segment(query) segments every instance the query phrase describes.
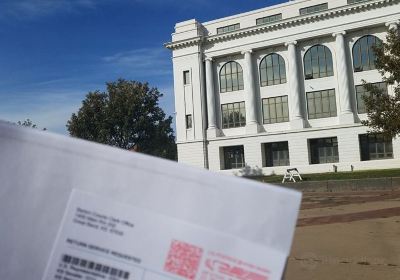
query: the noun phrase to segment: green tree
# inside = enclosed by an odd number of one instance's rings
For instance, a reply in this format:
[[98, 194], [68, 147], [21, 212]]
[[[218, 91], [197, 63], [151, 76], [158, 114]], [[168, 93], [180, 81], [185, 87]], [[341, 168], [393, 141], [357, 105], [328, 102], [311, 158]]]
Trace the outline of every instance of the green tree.
[[159, 98], [163, 96], [156, 88], [149, 88], [148, 84], [135, 81], [129, 81], [122, 79], [117, 80], [119, 81], [106, 83], [107, 87], [106, 92], [95, 91], [88, 93], [78, 112], [73, 114], [67, 124], [67, 128], [71, 136], [109, 145], [129, 150], [134, 149], [144, 153], [156, 156], [176, 160], [176, 147], [172, 126], [172, 117], [165, 114], [163, 110], [159, 107]]
[[383, 81], [390, 85], [394, 85], [394, 95], [389, 95], [377, 86], [363, 81], [363, 86], [370, 94], [363, 97], [365, 104], [368, 119], [362, 122], [362, 124], [369, 127], [372, 133], [382, 133], [386, 136], [395, 137], [400, 134], [400, 50], [400, 37], [398, 31], [393, 29], [388, 32], [387, 41], [376, 47], [374, 49], [376, 56], [376, 67], [382, 76]]
[[[27, 119], [23, 121], [18, 121], [17, 124], [18, 125], [26, 127], [35, 128], [35, 129], [38, 128], [36, 124], [34, 123], [28, 118], [29, 119]], [[46, 128], [43, 128], [43, 130], [46, 130]]]

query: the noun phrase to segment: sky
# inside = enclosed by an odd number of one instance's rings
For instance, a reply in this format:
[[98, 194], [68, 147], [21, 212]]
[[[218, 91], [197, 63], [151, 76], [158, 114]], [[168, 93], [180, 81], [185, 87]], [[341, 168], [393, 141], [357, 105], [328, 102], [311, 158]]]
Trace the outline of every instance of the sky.
[[77, 112], [88, 91], [105, 90], [105, 83], [121, 78], [149, 83], [153, 87], [157, 87], [164, 95], [160, 100], [160, 105], [168, 115], [174, 115], [173, 79], [171, 52], [164, 48], [163, 44], [170, 41], [175, 23], [193, 18], [203, 22], [284, 2], [279, 0], [100, 0], [0, 0], [0, 119], [13, 122], [22, 121], [29, 118], [41, 128], [46, 128], [50, 131], [67, 135], [66, 124], [72, 113]]

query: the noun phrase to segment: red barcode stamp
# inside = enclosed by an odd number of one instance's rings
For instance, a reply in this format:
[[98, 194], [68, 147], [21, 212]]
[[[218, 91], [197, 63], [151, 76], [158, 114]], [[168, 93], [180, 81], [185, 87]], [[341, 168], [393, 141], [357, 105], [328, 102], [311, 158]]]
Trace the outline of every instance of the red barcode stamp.
[[203, 249], [193, 245], [183, 242], [174, 240], [172, 241], [165, 265], [164, 270], [171, 273], [181, 276], [187, 279], [195, 279], [197, 273], [199, 268], [202, 256]]

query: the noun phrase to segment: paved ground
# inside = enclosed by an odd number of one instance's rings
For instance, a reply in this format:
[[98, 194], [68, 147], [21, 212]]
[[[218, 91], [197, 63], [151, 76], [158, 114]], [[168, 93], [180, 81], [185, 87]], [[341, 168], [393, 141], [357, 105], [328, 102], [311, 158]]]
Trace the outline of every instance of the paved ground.
[[400, 279], [400, 191], [371, 192], [325, 193], [312, 193], [304, 194], [302, 207], [294, 240], [292, 252], [288, 265], [286, 280], [382, 280], [387, 279], [391, 280]]

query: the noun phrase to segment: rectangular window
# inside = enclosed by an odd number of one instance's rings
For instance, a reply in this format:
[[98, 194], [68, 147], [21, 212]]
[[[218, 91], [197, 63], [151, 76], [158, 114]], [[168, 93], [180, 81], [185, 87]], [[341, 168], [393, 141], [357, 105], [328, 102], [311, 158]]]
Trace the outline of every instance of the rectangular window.
[[328, 9], [328, 3], [324, 3], [322, 4], [316, 5], [303, 8], [300, 9], [300, 15], [303, 15], [315, 13]]
[[224, 129], [229, 128], [242, 127], [246, 125], [246, 117], [245, 106], [245, 102], [237, 102], [239, 103], [235, 103], [225, 104], [221, 105], [222, 109], [222, 125]]
[[190, 79], [191, 81], [190, 76], [190, 71], [184, 71], [183, 74], [184, 85], [189, 85], [190, 83]]
[[363, 2], [365, 2], [369, 0], [347, 0], [348, 5], [349, 4], [353, 4]]
[[223, 148], [224, 156], [224, 169], [236, 169], [245, 167], [244, 147], [242, 146], [232, 146], [230, 147], [225, 147]]
[[332, 163], [339, 162], [338, 145], [338, 141], [336, 136], [331, 138], [327, 138], [311, 139], [309, 140], [310, 154], [310, 158], [311, 164], [315, 164]]
[[[366, 90], [363, 85], [357, 85], [356, 88], [357, 108], [358, 114], [362, 114], [366, 113], [365, 103], [363, 99], [363, 96], [367, 96], [365, 95], [371, 96], [371, 93]], [[378, 82], [380, 83], [375, 83], [373, 84], [383, 91], [383, 93], [388, 94], [387, 84], [384, 82]]]
[[259, 25], [266, 24], [278, 21], [282, 19], [282, 14], [275, 14], [277, 15], [273, 15], [256, 19], [256, 25]]
[[288, 98], [288, 96], [281, 96], [277, 97], [269, 98], [262, 100], [263, 106], [263, 119], [264, 124], [269, 124], [276, 123], [285, 122], [289, 121]]
[[186, 129], [191, 129], [192, 127], [192, 116], [193, 115], [189, 114], [187, 115], [186, 116]]
[[284, 142], [280, 142], [268, 143], [264, 144], [265, 150], [266, 166], [268, 167], [281, 166], [288, 166], [290, 165], [289, 156], [288, 141]]
[[217, 28], [217, 34], [220, 34], [232, 32], [240, 29], [240, 24], [238, 23], [239, 24], [235, 24], [219, 28]]
[[307, 97], [308, 119], [314, 119], [332, 117], [337, 117], [336, 101], [335, 92], [334, 88], [329, 90], [325, 90], [312, 92], [307, 92]]
[[389, 159], [393, 158], [393, 154], [392, 139], [388, 137], [381, 134], [363, 134], [359, 136], [361, 160], [361, 161], [376, 160], [385, 159]]

